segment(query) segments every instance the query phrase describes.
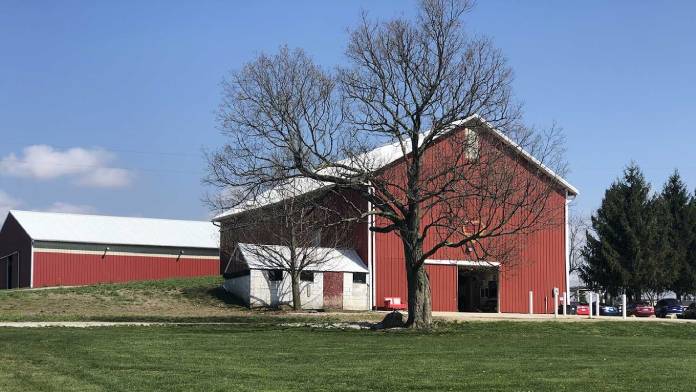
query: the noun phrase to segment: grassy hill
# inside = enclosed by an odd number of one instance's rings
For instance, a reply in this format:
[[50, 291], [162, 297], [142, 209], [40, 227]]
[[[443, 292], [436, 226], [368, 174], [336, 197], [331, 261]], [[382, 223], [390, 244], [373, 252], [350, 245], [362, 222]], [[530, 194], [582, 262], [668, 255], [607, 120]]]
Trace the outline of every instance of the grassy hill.
[[215, 276], [153, 281], [145, 281], [120, 284], [106, 284], [76, 287], [41, 289], [0, 290], [0, 321], [134, 321], [249, 322], [256, 318], [266, 319], [270, 317], [298, 318], [283, 311], [259, 310], [251, 311], [241, 305], [239, 301], [221, 288], [222, 278]]
[[76, 287], [27, 290], [27, 289], [0, 291], [0, 320], [59, 320], [63, 321], [82, 320], [148, 320], [156, 318], [199, 318], [227, 316], [243, 310], [237, 302], [219, 287], [223, 280], [219, 277], [197, 277], [193, 278], [135, 282], [122, 284], [106, 284]]

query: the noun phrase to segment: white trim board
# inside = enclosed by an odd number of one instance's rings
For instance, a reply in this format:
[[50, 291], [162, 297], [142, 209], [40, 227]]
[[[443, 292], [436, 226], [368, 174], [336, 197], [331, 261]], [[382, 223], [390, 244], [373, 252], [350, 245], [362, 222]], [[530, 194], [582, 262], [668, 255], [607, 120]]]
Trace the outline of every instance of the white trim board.
[[501, 262], [489, 261], [479, 261], [457, 260], [440, 260], [426, 259], [425, 264], [428, 265], [446, 265], [467, 266], [490, 267], [499, 267]]
[[34, 288], [34, 243], [32, 239], [31, 241], [30, 264], [30, 288]]
[[178, 255], [166, 254], [144, 253], [119, 252], [113, 251], [97, 251], [75, 250], [40, 248], [36, 248], [33, 253], [54, 253], [71, 254], [94, 255], [119, 256], [151, 257], [158, 258], [188, 259], [199, 259], [218, 260], [220, 256], [210, 256], [190, 255], [184, 254]]

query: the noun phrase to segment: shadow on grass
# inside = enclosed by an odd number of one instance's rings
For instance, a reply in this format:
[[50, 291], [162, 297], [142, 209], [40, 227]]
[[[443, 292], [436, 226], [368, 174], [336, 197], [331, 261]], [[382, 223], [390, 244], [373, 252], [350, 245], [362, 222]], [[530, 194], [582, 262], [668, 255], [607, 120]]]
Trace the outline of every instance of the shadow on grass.
[[205, 303], [211, 305], [224, 305], [228, 307], [244, 309], [248, 309], [246, 305], [241, 298], [227, 291], [221, 286], [212, 287], [208, 286], [197, 286], [193, 287], [186, 287], [181, 289], [181, 293], [184, 298], [191, 300]]

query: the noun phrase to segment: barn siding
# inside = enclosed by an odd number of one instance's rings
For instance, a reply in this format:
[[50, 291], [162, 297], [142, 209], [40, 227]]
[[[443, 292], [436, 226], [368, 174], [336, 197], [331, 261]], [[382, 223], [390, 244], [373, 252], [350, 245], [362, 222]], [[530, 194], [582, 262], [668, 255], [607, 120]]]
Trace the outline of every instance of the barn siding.
[[149, 256], [108, 255], [103, 256], [95, 254], [54, 252], [35, 250], [34, 255], [34, 287], [41, 287], [94, 284], [99, 283], [111, 283], [144, 280], [151, 280], [182, 277], [218, 275], [218, 258], [191, 258], [181, 257], [178, 261], [175, 257]]
[[[563, 218], [565, 209], [565, 192], [559, 189], [550, 195], [545, 207], [550, 213], [549, 226], [536, 232], [512, 235], [501, 238], [508, 244], [514, 244], [516, 249], [514, 256], [505, 261], [500, 267], [499, 286], [500, 312], [528, 312], [528, 290], [534, 290], [534, 311], [539, 314], [545, 310], [544, 299], [548, 297], [547, 312], [553, 313], [552, 289], [557, 286], [562, 294], [565, 289], [565, 227]], [[375, 234], [376, 306], [384, 306], [384, 297], [400, 296], [404, 302], [407, 297], [406, 278], [403, 245], [396, 232]], [[431, 265], [427, 268], [430, 276], [434, 310], [457, 310], [457, 280], [456, 267], [448, 266], [439, 266], [435, 268]], [[430, 259], [472, 261], [474, 254], [470, 254], [461, 248], [441, 248]], [[439, 149], [448, 147], [440, 142], [424, 154], [424, 171], [430, 165], [435, 165], [441, 162], [443, 155]], [[383, 175], [391, 178], [393, 182], [405, 181], [405, 163], [399, 161], [385, 169]], [[520, 161], [520, 175], [535, 175], [529, 168], [528, 163]], [[385, 226], [389, 223], [383, 218], [378, 217], [375, 222], [379, 226]], [[427, 249], [435, 243], [432, 238], [427, 238], [423, 247]], [[422, 224], [427, 224], [429, 217], [424, 215]], [[449, 268], [448, 273], [441, 272], [440, 267]], [[511, 156], [514, 162], [518, 162], [518, 158]], [[454, 298], [454, 304], [450, 298]]]
[[458, 271], [456, 266], [442, 265], [426, 265], [426, 270], [430, 279], [432, 299], [432, 307], [434, 311], [458, 311], [458, 297], [457, 293], [458, 287]]
[[[400, 297], [403, 303], [407, 303], [408, 294], [405, 262], [403, 257], [394, 257], [395, 254], [404, 254], [394, 250], [395, 245], [393, 239], [400, 241], [395, 235], [385, 234], [377, 234], [383, 241], [379, 243], [376, 267], [376, 276], [378, 280], [376, 287], [376, 307], [385, 307], [384, 298], [393, 297]], [[457, 311], [457, 267], [446, 265], [425, 265], [430, 280], [432, 297], [432, 306], [434, 311]], [[390, 236], [393, 242], [385, 247]]]
[[[500, 283], [500, 294], [501, 311], [506, 312], [526, 313], [529, 309], [529, 291], [532, 290], [534, 294], [534, 313], [548, 312], [553, 314], [553, 302], [552, 291], [554, 287], [558, 287], [561, 294], [566, 290], [565, 259], [565, 225], [545, 229], [518, 237], [521, 244], [521, 255], [517, 261], [501, 266]], [[549, 202], [554, 208], [564, 208], [565, 196], [558, 194], [554, 194]], [[544, 301], [547, 296], [548, 306], [545, 310]]]

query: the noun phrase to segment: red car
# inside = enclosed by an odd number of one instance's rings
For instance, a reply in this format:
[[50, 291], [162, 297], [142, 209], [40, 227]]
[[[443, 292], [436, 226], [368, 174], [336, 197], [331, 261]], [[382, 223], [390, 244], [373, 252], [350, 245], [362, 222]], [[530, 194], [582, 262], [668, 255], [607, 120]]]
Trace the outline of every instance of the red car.
[[627, 306], [626, 313], [628, 316], [645, 317], [651, 317], [655, 315], [655, 311], [653, 306], [649, 303], [645, 302], [641, 302], [637, 303], [632, 303]]
[[590, 314], [590, 308], [589, 304], [585, 303], [579, 303], [581, 304], [577, 304], [576, 314], [578, 315], [582, 315], [589, 316]]

